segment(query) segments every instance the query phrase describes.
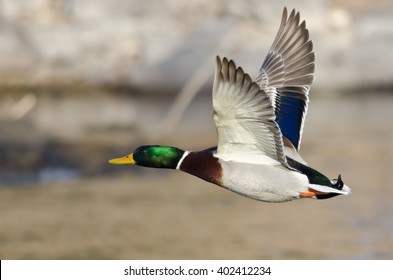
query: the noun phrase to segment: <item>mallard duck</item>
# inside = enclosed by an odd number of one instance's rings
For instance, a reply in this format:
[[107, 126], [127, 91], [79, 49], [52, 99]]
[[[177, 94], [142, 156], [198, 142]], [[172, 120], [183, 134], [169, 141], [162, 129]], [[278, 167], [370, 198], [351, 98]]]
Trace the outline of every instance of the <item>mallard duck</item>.
[[344, 184], [340, 176], [332, 180], [316, 170], [308, 166], [299, 153], [303, 128], [309, 100], [308, 95], [314, 74], [315, 60], [313, 45], [304, 21], [300, 22], [300, 15], [294, 9], [288, 17], [286, 8], [284, 8], [280, 28], [255, 81], [231, 60], [216, 56], [216, 68], [212, 96], [214, 112], [213, 116], [218, 135], [218, 146], [200, 151], [189, 151], [170, 146], [150, 145], [138, 147], [133, 153], [123, 157], [110, 160], [111, 164], [134, 164], [146, 167], [176, 169], [183, 171], [244, 196], [266, 202], [284, 202], [304, 198], [315, 198], [322, 199], [351, 193], [349, 187]]

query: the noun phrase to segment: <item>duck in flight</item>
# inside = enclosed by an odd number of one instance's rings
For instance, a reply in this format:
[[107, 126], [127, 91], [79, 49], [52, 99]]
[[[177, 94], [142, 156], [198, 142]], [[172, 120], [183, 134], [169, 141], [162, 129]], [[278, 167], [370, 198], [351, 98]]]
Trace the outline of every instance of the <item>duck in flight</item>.
[[300, 14], [294, 10], [289, 15], [284, 7], [282, 19], [277, 35], [262, 65], [255, 81], [230, 59], [217, 57], [212, 99], [214, 112], [213, 116], [218, 135], [218, 146], [200, 151], [188, 151], [169, 146], [151, 145], [138, 147], [132, 154], [110, 160], [110, 164], [129, 164], [157, 168], [178, 169], [241, 195], [254, 199], [267, 202], [284, 202], [304, 198], [312, 198], [323, 199], [350, 193], [350, 188], [343, 183], [340, 175], [335, 179], [331, 180], [320, 172], [308, 166], [299, 153], [303, 128], [309, 100], [308, 93], [314, 76], [315, 64], [315, 55], [313, 51], [313, 45], [304, 21], [300, 22]]

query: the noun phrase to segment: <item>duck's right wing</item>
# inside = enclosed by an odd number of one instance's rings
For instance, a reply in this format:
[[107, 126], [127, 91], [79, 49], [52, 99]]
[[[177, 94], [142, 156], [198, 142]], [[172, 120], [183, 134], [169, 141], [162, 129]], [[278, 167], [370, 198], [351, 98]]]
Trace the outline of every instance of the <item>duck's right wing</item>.
[[[277, 122], [284, 137], [287, 138], [292, 145], [296, 154], [300, 147], [301, 138], [308, 104], [308, 93], [314, 77], [315, 63], [315, 56], [312, 42], [309, 38], [309, 33], [305, 25], [305, 21], [300, 23], [300, 15], [294, 9], [288, 17], [286, 7], [283, 12], [281, 24], [275, 39], [261, 67], [256, 81], [262, 89], [266, 92], [270, 99], [274, 108], [277, 118]], [[286, 143], [283, 144], [287, 147]]]

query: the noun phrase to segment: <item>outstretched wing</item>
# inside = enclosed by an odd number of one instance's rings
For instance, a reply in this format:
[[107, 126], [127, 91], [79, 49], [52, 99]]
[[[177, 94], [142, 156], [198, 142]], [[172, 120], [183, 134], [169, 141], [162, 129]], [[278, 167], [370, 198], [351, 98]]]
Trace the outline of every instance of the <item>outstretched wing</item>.
[[261, 88], [266, 92], [274, 108], [277, 118], [276, 120], [284, 137], [288, 139], [298, 152], [299, 151], [305, 116], [307, 112], [309, 88], [313, 81], [315, 66], [315, 56], [312, 42], [309, 38], [309, 34], [304, 21], [300, 23], [300, 15], [294, 9], [288, 17], [286, 7], [283, 12], [281, 24], [277, 35], [263, 63], [256, 81]]
[[231, 160], [256, 163], [276, 165], [281, 164], [287, 165], [283, 151], [282, 136], [275, 119], [274, 111], [270, 101], [266, 94], [257, 84], [253, 82], [248, 74], [245, 74], [241, 67], [237, 68], [234, 62], [225, 58], [222, 60], [217, 56], [216, 63], [216, 70], [213, 91], [213, 97], [214, 119], [218, 134], [218, 144], [216, 156], [225, 160]]

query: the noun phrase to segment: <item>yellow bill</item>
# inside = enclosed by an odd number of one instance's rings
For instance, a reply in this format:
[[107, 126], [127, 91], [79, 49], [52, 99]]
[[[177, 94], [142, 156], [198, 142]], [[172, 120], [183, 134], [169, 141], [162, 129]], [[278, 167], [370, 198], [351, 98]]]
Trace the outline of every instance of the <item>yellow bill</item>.
[[112, 159], [108, 161], [111, 164], [133, 164], [131, 165], [135, 164], [135, 162], [133, 158], [133, 154], [129, 154], [131, 155], [128, 155], [124, 157]]

